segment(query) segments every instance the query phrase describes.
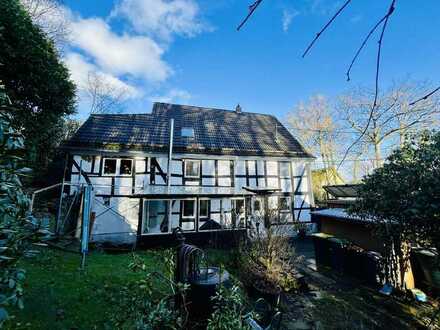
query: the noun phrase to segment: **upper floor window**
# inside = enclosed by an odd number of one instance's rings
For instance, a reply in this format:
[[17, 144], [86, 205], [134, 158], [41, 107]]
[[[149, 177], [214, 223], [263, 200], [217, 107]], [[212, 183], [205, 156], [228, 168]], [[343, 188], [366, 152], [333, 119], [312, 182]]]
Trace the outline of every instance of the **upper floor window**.
[[198, 160], [185, 160], [184, 163], [184, 174], [186, 178], [199, 178], [200, 176], [200, 161]]
[[194, 133], [194, 129], [189, 127], [183, 127], [181, 130], [181, 136], [183, 137], [187, 137], [194, 138], [195, 134]]
[[280, 177], [283, 178], [290, 177], [290, 163], [288, 162], [281, 162], [279, 163], [280, 169]]
[[117, 160], [118, 159], [104, 159], [104, 166], [103, 173], [107, 175], [112, 175], [116, 174]]
[[132, 174], [132, 159], [121, 159], [109, 158], [105, 158], [104, 161], [103, 170], [103, 174], [106, 175], [116, 175], [127, 176]]
[[132, 160], [130, 159], [121, 159], [120, 162], [120, 175], [131, 175], [132, 173]]

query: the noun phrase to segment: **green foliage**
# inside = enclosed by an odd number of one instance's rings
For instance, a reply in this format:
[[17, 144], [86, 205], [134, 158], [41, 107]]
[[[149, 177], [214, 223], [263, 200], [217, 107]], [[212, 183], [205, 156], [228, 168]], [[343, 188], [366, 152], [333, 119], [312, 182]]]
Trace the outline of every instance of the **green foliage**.
[[23, 136], [12, 127], [10, 111], [9, 99], [2, 89], [0, 89], [0, 294], [0, 326], [8, 315], [5, 306], [17, 306], [23, 309], [23, 284], [25, 277], [25, 271], [17, 266], [17, 262], [21, 256], [35, 254], [29, 247], [30, 243], [38, 241], [39, 236], [46, 235], [46, 231], [38, 227], [36, 219], [27, 214], [29, 201], [22, 188], [20, 177], [27, 173], [28, 169], [21, 167], [21, 154], [24, 148]]
[[377, 169], [363, 180], [363, 184], [361, 188], [359, 202], [349, 211], [359, 216], [373, 220], [377, 233], [386, 245], [386, 252], [390, 258], [397, 258], [398, 268], [401, 276], [407, 263], [408, 255], [408, 244], [419, 245], [426, 247], [434, 247], [440, 250], [440, 133], [424, 132], [409, 139], [402, 148], [393, 152], [382, 168]]
[[245, 306], [242, 292], [238, 286], [234, 285], [231, 289], [221, 286], [220, 286], [215, 297], [213, 297], [214, 306], [214, 310], [209, 320], [208, 321], [207, 330], [246, 330], [251, 328], [244, 322], [244, 306]]
[[30, 18], [20, 4], [19, 0], [0, 0], [0, 80], [5, 86], [6, 91], [16, 108], [13, 114], [13, 124], [15, 128], [23, 129], [23, 133], [26, 139], [27, 158], [36, 169], [40, 166], [45, 167], [57, 144], [62, 136], [61, 130], [64, 124], [64, 116], [74, 113], [75, 93], [75, 85], [70, 81], [68, 69], [63, 65], [53, 44], [38, 27], [33, 24]]
[[169, 249], [160, 252], [164, 262], [164, 272], [152, 272], [141, 256], [134, 255], [129, 267], [133, 272], [137, 272], [144, 275], [138, 280], [123, 286], [117, 294], [118, 305], [117, 310], [111, 317], [112, 325], [119, 329], [158, 330], [166, 330], [183, 329], [187, 319], [187, 313], [186, 308], [177, 308], [174, 303], [174, 298], [176, 294], [180, 298], [183, 306], [185, 306], [186, 294], [189, 286], [181, 284], [175, 284], [173, 280], [174, 268], [173, 251]]

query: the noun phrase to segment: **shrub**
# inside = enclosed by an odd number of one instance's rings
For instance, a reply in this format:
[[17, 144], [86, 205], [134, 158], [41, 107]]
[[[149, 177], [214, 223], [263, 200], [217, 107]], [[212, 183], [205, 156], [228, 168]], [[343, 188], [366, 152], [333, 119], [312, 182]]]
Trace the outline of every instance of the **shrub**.
[[38, 251], [32, 250], [32, 243], [38, 242], [42, 237], [51, 234], [45, 229], [39, 227], [37, 220], [28, 214], [29, 199], [23, 190], [20, 177], [29, 171], [21, 166], [22, 154], [24, 147], [24, 140], [22, 135], [12, 127], [12, 117], [11, 113], [15, 110], [11, 107], [9, 99], [0, 85], [0, 328], [8, 316], [5, 306], [17, 306], [23, 309], [23, 285], [25, 278], [25, 270], [17, 267], [17, 262], [21, 257], [34, 255]]
[[293, 262], [297, 259], [293, 247], [289, 244], [289, 239], [285, 234], [283, 230], [276, 226], [272, 226], [254, 240], [246, 242], [239, 247], [239, 263], [241, 278], [246, 286], [253, 287], [264, 293], [272, 294], [276, 294], [281, 291], [289, 291], [296, 290], [298, 286], [293, 270]]
[[245, 316], [243, 295], [240, 289], [236, 284], [233, 287], [229, 289], [223, 286], [220, 286], [216, 295], [213, 299], [214, 305], [214, 310], [207, 324], [207, 330], [250, 330], [250, 328], [244, 321]]
[[377, 169], [363, 180], [358, 203], [351, 208], [350, 212], [363, 218], [367, 218], [373, 223], [377, 234], [384, 243], [386, 264], [385, 273], [387, 281], [397, 286], [403, 287], [402, 278], [408, 266], [410, 249], [411, 245], [420, 245], [424, 247], [435, 247], [440, 252], [440, 214], [439, 210], [440, 200], [440, 133], [424, 132], [416, 136], [411, 137], [402, 148], [393, 152], [382, 168]]

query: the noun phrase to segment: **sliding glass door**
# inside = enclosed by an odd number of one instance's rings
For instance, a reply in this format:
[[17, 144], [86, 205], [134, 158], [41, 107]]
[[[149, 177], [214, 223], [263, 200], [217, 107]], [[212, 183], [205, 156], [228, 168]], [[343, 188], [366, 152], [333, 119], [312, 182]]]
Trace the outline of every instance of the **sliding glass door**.
[[147, 234], [164, 233], [168, 232], [169, 223], [168, 218], [168, 200], [145, 200], [144, 203], [144, 212], [143, 223], [142, 234]]

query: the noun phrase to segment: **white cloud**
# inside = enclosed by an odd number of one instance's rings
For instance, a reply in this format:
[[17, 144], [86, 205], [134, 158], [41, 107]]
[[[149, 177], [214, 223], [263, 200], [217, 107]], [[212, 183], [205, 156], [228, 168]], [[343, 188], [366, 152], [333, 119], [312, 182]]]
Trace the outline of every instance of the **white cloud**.
[[191, 97], [190, 93], [184, 90], [178, 89], [171, 89], [166, 93], [162, 95], [154, 95], [149, 97], [149, 100], [152, 102], [177, 103], [176, 102], [184, 103], [188, 101]]
[[121, 0], [116, 6], [112, 12], [110, 17], [121, 17], [127, 19], [131, 24], [136, 32], [157, 36], [163, 39], [169, 39], [172, 34], [188, 36], [193, 36], [203, 31], [207, 28], [198, 18], [199, 8], [195, 0]]
[[114, 76], [104, 72], [100, 71], [98, 67], [88, 61], [80, 54], [73, 52], [69, 52], [64, 56], [64, 61], [70, 71], [72, 79], [74, 80], [78, 87], [80, 91], [84, 90], [87, 86], [87, 82], [90, 74], [95, 74], [100, 77], [105, 84], [112, 86], [116, 89], [125, 91], [125, 99], [131, 99], [136, 98], [141, 96], [142, 92], [135, 87], [131, 85], [126, 83]]
[[295, 10], [289, 10], [285, 9], [283, 10], [282, 19], [282, 27], [284, 32], [287, 32], [292, 22], [293, 18], [300, 14], [299, 13], [299, 12]]
[[361, 21], [362, 19], [362, 15], [360, 14], [356, 14], [358, 15], [353, 16], [350, 18], [350, 22], [354, 24], [355, 23], [357, 23]]
[[105, 71], [117, 75], [129, 75], [149, 81], [158, 82], [165, 81], [170, 75], [172, 71], [168, 64], [162, 59], [164, 51], [155, 41], [148, 37], [144, 36], [129, 35], [125, 33], [121, 35], [114, 33], [109, 25], [101, 18], [80, 19], [75, 20], [71, 25], [72, 33], [71, 42], [74, 46], [78, 47], [88, 55], [93, 57], [95, 62]]
[[[63, 7], [64, 13], [69, 23], [70, 35], [63, 58], [79, 90], [79, 113], [88, 113], [89, 109], [85, 89], [92, 73], [98, 76], [109, 86], [113, 86], [117, 89], [127, 91], [126, 98], [130, 107], [129, 111], [133, 111], [133, 105], [150, 101], [173, 102], [186, 102], [192, 97], [188, 91], [171, 86], [167, 88], [163, 86], [175, 72], [163, 57], [173, 40], [172, 36], [181, 36], [190, 37], [207, 30], [207, 26], [199, 21], [199, 8], [195, 0], [121, 0], [114, 7], [109, 17], [83, 17], [77, 13], [73, 13], [68, 7]], [[114, 19], [123, 19], [128, 25], [116, 25]]]

